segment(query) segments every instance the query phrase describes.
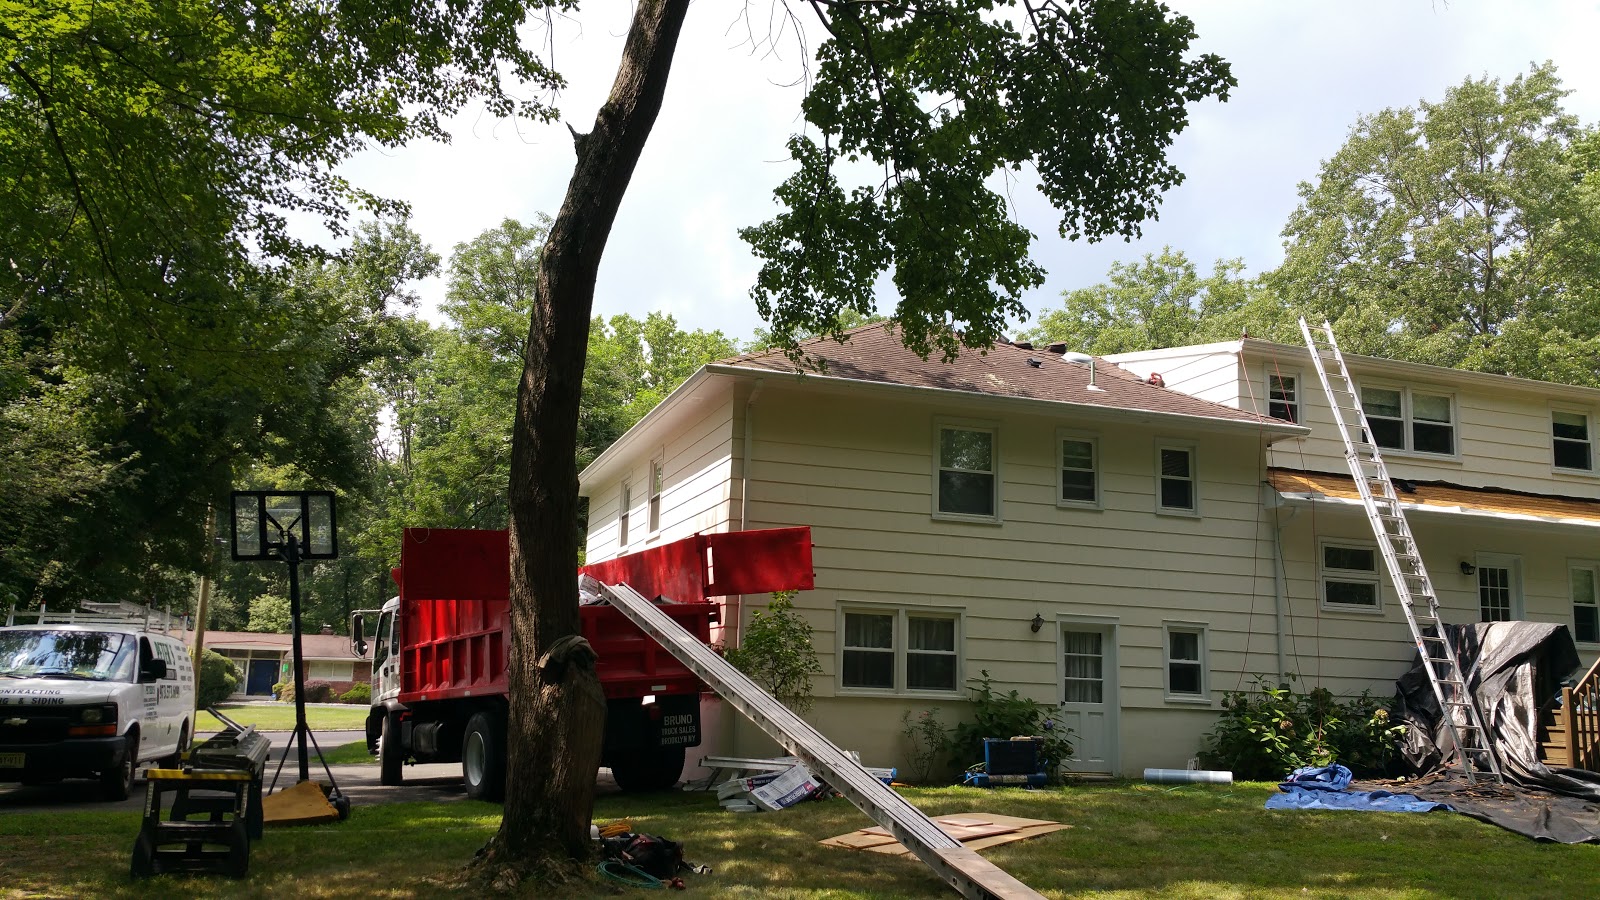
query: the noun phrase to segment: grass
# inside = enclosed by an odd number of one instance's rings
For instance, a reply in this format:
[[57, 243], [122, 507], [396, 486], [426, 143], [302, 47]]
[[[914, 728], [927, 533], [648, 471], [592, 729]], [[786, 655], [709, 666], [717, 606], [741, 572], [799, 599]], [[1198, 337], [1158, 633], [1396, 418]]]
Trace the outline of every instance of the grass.
[[[242, 725], [253, 725], [260, 731], [291, 731], [295, 724], [295, 706], [291, 703], [246, 703], [242, 704], [223, 704], [218, 707], [224, 715]], [[355, 730], [364, 730], [369, 707], [365, 705], [320, 706], [308, 705], [305, 710], [308, 724], [314, 731]], [[203, 711], [197, 717], [196, 734], [202, 736], [222, 729], [223, 725], [207, 712]]]
[[[1067, 822], [1072, 829], [985, 851], [985, 856], [1047, 897], [1144, 898], [1421, 898], [1474, 897], [1563, 898], [1600, 895], [1600, 847], [1540, 844], [1456, 814], [1266, 811], [1261, 806], [1275, 787], [1267, 784], [1162, 786], [1125, 784], [1026, 792], [1012, 789], [985, 792], [955, 787], [906, 790], [907, 796], [930, 814], [982, 811]], [[165, 876], [134, 884], [127, 880], [128, 854], [140, 819], [136, 812], [0, 815], [0, 896], [165, 898], [170, 896], [281, 897], [459, 896], [447, 881], [498, 826], [498, 806], [464, 800], [357, 808], [348, 823], [271, 831], [252, 850], [251, 873], [245, 881]], [[636, 829], [683, 841], [687, 859], [713, 867], [711, 875], [686, 875], [688, 897], [821, 899], [950, 897], [919, 862], [819, 846], [816, 841], [871, 824], [845, 800], [804, 804], [780, 813], [724, 813], [709, 794], [673, 792], [646, 797], [610, 795], [597, 801], [596, 821], [630, 818]], [[562, 888], [561, 897], [617, 897], [608, 884], [594, 881]]]
[[369, 753], [365, 740], [361, 740], [328, 749], [323, 755], [323, 760], [330, 765], [357, 764], [377, 764], [377, 758]]

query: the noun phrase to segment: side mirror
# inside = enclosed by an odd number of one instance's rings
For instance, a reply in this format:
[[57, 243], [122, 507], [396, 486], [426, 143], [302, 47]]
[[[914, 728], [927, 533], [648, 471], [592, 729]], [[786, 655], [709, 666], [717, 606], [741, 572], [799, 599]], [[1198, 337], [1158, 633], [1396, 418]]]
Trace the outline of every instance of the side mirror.
[[351, 618], [350, 625], [351, 644], [353, 655], [357, 657], [366, 657], [368, 649], [368, 645], [364, 637], [364, 615], [360, 613], [354, 613]]
[[141, 668], [140, 683], [147, 683], [157, 681], [167, 677], [168, 671], [166, 662], [161, 659], [148, 659]]

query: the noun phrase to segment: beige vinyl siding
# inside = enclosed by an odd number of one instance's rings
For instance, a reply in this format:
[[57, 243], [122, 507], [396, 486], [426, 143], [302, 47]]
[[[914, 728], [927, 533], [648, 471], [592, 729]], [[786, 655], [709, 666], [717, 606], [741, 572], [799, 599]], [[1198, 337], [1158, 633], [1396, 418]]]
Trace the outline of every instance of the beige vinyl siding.
[[[1171, 709], [1164, 696], [1163, 620], [1203, 621], [1209, 629], [1211, 685], [1233, 686], [1226, 674], [1247, 665], [1271, 669], [1273, 588], [1269, 535], [1259, 503], [1260, 449], [1258, 436], [1176, 435], [1171, 430], [1031, 415], [986, 415], [998, 424], [1003, 525], [936, 520], [930, 513], [934, 421], [967, 412], [911, 403], [894, 404], [837, 396], [822, 398], [769, 383], [758, 407], [749, 504], [752, 528], [798, 524], [811, 525], [818, 589], [796, 599], [811, 624], [824, 673], [816, 683], [818, 695], [832, 697], [838, 682], [837, 606], [859, 603], [961, 611], [962, 676], [971, 679], [987, 668], [997, 686], [1056, 703], [1058, 616], [1110, 616], [1119, 624], [1120, 701], [1124, 708]], [[1056, 432], [1062, 426], [1099, 436], [1104, 510], [1056, 506]], [[1155, 516], [1155, 446], [1175, 435], [1196, 442], [1200, 518]], [[818, 727], [865, 752], [898, 753], [899, 738], [884, 744], [854, 737], [875, 727], [851, 710], [871, 709], [870, 718], [899, 721], [899, 711], [928, 707], [923, 699], [887, 699], [866, 708], [854, 697], [819, 706]], [[1038, 612], [1051, 625], [1035, 634], [1027, 623]], [[1124, 755], [1139, 752], [1123, 741]]]

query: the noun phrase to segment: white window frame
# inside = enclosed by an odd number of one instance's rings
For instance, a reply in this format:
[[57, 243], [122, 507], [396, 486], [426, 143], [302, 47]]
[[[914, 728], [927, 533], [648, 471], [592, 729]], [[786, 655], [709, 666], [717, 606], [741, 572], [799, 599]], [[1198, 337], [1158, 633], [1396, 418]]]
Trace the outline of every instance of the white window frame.
[[[838, 637], [835, 679], [835, 690], [838, 695], [947, 698], [965, 696], [965, 664], [964, 610], [958, 608], [910, 605], [892, 605], [842, 601], [837, 608], [836, 633]], [[845, 642], [845, 620], [848, 613], [893, 616], [891, 644], [894, 657], [892, 687], [848, 686], [844, 680], [844, 655], [847, 649]], [[909, 625], [910, 618], [926, 618], [952, 621], [954, 630], [954, 652], [954, 685], [950, 690], [908, 689]], [[944, 653], [940, 651], [915, 651], [925, 653]]]
[[1482, 575], [1485, 569], [1508, 569], [1509, 615], [1511, 621], [1521, 621], [1526, 619], [1526, 600], [1523, 583], [1521, 557], [1516, 555], [1488, 552], [1478, 552], [1474, 560], [1477, 571], [1474, 577], [1475, 593], [1479, 610], [1479, 617], [1477, 621], [1490, 621], [1483, 619]]
[[[1582, 559], [1570, 559], [1567, 566], [1568, 572], [1568, 596], [1571, 607], [1572, 634], [1574, 641], [1585, 646], [1594, 646], [1600, 643], [1600, 560]], [[1586, 640], [1579, 637], [1576, 612], [1580, 605], [1587, 605], [1596, 610], [1597, 623], [1595, 640]], [[1590, 573], [1593, 593], [1588, 604], [1580, 604], [1573, 591], [1573, 583], [1572, 574], [1577, 571], [1586, 571]]]
[[[938, 418], [933, 424], [931, 464], [932, 462], [931, 515], [935, 519], [986, 524], [1002, 523], [1001, 488], [1002, 483], [998, 423], [993, 421], [947, 418]], [[991, 468], [986, 474], [975, 470], [949, 469], [954, 472], [969, 472], [991, 475], [993, 515], [953, 512], [940, 509], [941, 473], [946, 471], [942, 464], [942, 435], [945, 430], [955, 430], [987, 433], [990, 437], [990, 458]]]
[[[1162, 621], [1162, 643], [1161, 647], [1164, 696], [1165, 702], [1212, 706], [1209, 654], [1209, 627], [1206, 623], [1183, 621]], [[1200, 693], [1175, 693], [1172, 682], [1172, 668], [1173, 664], [1198, 665]], [[1192, 634], [1197, 636], [1198, 660], [1175, 659], [1172, 655], [1171, 635], [1175, 633]]]
[[[1057, 429], [1055, 436], [1055, 463], [1057, 479], [1056, 490], [1056, 506], [1065, 508], [1100, 509], [1104, 506], [1102, 482], [1103, 460], [1101, 455], [1099, 435], [1091, 433], [1068, 429]], [[1089, 501], [1064, 498], [1066, 469], [1063, 458], [1063, 444], [1069, 440], [1089, 444], [1092, 456], [1090, 472], [1094, 499]]]
[[[1162, 440], [1157, 443], [1154, 453], [1154, 469], [1153, 474], [1155, 510], [1156, 514], [1196, 518], [1200, 517], [1200, 485], [1197, 444], [1192, 441]], [[1170, 476], [1163, 475], [1162, 460], [1163, 451], [1170, 450], [1182, 451], [1189, 455], [1189, 474], [1186, 480], [1191, 484], [1191, 507], [1171, 507], [1163, 504], [1162, 489], [1163, 481]]]
[[630, 541], [630, 521], [632, 501], [631, 496], [631, 481], [623, 480], [620, 485], [619, 502], [619, 547], [626, 547]]
[[[1330, 538], [1319, 540], [1317, 546], [1318, 589], [1320, 608], [1325, 611], [1380, 615], [1384, 612], [1385, 592], [1383, 582], [1383, 561], [1380, 550], [1374, 542]], [[1329, 581], [1374, 585], [1375, 604], [1371, 606], [1333, 602], [1329, 600], [1328, 585]], [[1372, 571], [1334, 567], [1327, 565], [1325, 550], [1330, 547], [1372, 552], [1373, 566]]]
[[[1401, 395], [1401, 410], [1402, 448], [1380, 447], [1384, 455], [1414, 455], [1422, 458], [1460, 460], [1462, 453], [1462, 425], [1456, 392], [1444, 389], [1425, 386], [1415, 387], [1408, 385], [1383, 381], [1364, 381], [1358, 385], [1357, 397], [1365, 412], [1363, 393], [1368, 388], [1395, 391]], [[1414, 430], [1416, 422], [1413, 397], [1417, 394], [1447, 399], [1450, 409], [1450, 422], [1452, 450], [1449, 454], [1415, 449]]]
[[[354, 679], [353, 663], [336, 660], [308, 659], [306, 663], [306, 680], [319, 680], [333, 682], [339, 682], [350, 681]], [[319, 675], [316, 670], [318, 666], [325, 667], [333, 667], [342, 666], [344, 674], [340, 676]]]
[[665, 456], [663, 452], [650, 460], [647, 481], [647, 533], [650, 537], [660, 534], [665, 480]]
[[[1274, 402], [1282, 402], [1290, 410], [1293, 417], [1290, 421], [1298, 425], [1303, 425], [1304, 381], [1299, 370], [1283, 370], [1274, 366], [1266, 368], [1263, 382], [1267, 403], [1267, 415], [1272, 416], [1272, 406]], [[1272, 397], [1272, 382], [1276, 378], [1293, 383], [1294, 401], [1274, 401]]]
[[[1551, 464], [1553, 472], [1569, 475], [1585, 475], [1592, 476], [1600, 474], [1600, 461], [1596, 457], [1597, 443], [1595, 437], [1596, 417], [1592, 410], [1576, 407], [1556, 405], [1550, 408], [1551, 454]], [[1559, 413], [1583, 416], [1585, 420], [1586, 439], [1583, 443], [1587, 444], [1589, 464], [1586, 468], [1578, 468], [1562, 466], [1556, 463], [1555, 454], [1555, 446], [1557, 439], [1554, 434], [1554, 416]], [[1578, 443], [1571, 439], [1563, 438], [1559, 440], [1571, 443]]]

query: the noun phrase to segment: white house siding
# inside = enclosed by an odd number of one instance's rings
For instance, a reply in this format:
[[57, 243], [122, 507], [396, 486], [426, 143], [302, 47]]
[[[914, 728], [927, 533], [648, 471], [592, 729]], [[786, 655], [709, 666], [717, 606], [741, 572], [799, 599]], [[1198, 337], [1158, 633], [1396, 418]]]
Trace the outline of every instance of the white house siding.
[[[1232, 687], [1224, 675], [1247, 667], [1272, 668], [1273, 577], [1266, 517], [1259, 504], [1261, 445], [1253, 433], [1189, 436], [1179, 430], [1034, 414], [995, 413], [993, 401], [977, 409], [839, 393], [821, 394], [769, 381], [760, 402], [752, 450], [749, 528], [811, 525], [818, 587], [796, 601], [813, 626], [824, 673], [815, 685], [820, 699], [812, 720], [841, 743], [862, 751], [869, 762], [903, 762], [907, 748], [900, 734], [900, 713], [948, 704], [948, 696], [875, 696], [870, 700], [837, 688], [840, 604], [886, 604], [954, 611], [961, 615], [961, 676], [970, 680], [986, 668], [1002, 691], [1014, 687], [1042, 702], [1057, 703], [1057, 619], [1070, 616], [1101, 616], [1118, 624], [1120, 698], [1124, 713], [1119, 767], [1130, 772], [1147, 765], [1183, 765], [1214, 718], [1214, 708], [1195, 715], [1166, 715], [1194, 707], [1164, 700], [1163, 620], [1204, 623], [1209, 628], [1211, 688]], [[997, 424], [1002, 523], [952, 522], [931, 516], [936, 421], [942, 417]], [[1056, 507], [1056, 429], [1067, 428], [1099, 434], [1104, 510]], [[1200, 518], [1154, 515], [1155, 457], [1158, 438], [1189, 438], [1197, 443]], [[1035, 634], [1027, 623], [1038, 612], [1051, 624]], [[1242, 655], [1252, 629], [1250, 661]]]
[[1176, 390], [1213, 402], [1237, 408], [1248, 408], [1249, 404], [1240, 402], [1243, 387], [1238, 366], [1239, 343], [1233, 342], [1142, 353], [1108, 355], [1107, 360], [1145, 379], [1158, 373], [1168, 389]]

